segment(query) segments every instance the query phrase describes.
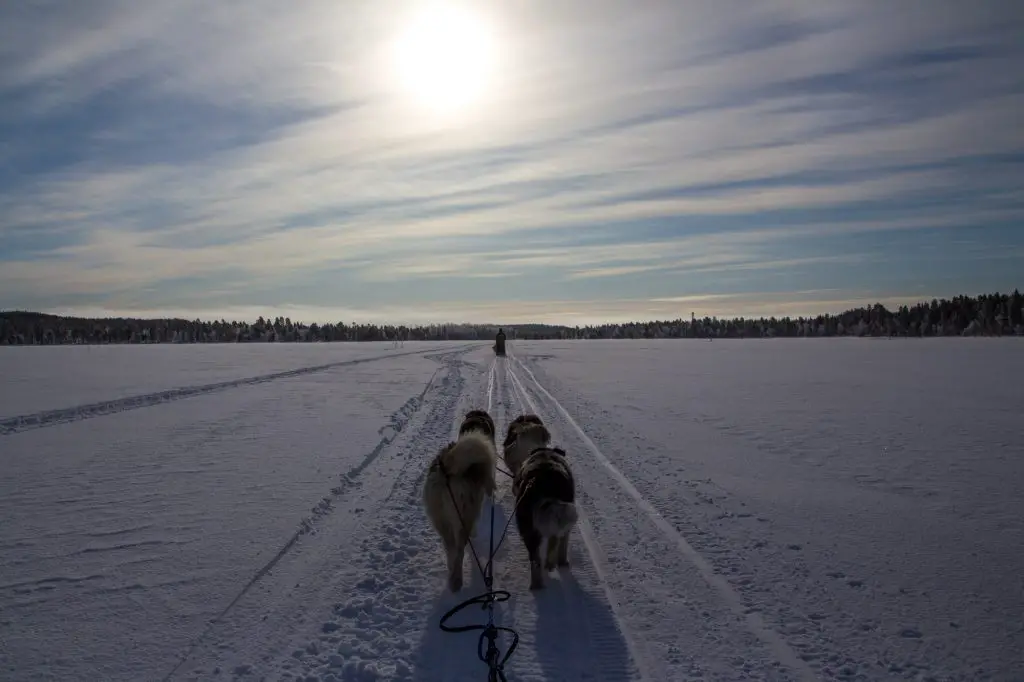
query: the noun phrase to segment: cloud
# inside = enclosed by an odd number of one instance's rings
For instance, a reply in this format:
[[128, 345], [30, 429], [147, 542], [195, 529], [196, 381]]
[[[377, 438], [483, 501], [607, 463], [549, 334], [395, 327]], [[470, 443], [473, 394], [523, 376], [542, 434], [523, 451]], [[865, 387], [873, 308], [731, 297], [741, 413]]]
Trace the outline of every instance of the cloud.
[[[923, 294], [894, 294], [882, 295], [866, 290], [818, 290], [778, 293], [748, 292], [651, 298], [553, 299], [538, 301], [502, 302], [448, 301], [423, 308], [398, 305], [367, 307], [310, 306], [296, 303], [279, 306], [272, 310], [257, 306], [196, 307], [180, 308], [169, 307], [132, 309], [131, 315], [144, 318], [174, 318], [214, 320], [254, 320], [260, 316], [288, 316], [298, 323], [317, 323], [358, 322], [392, 324], [460, 323], [465, 322], [504, 324], [542, 323], [584, 326], [609, 322], [632, 322], [651, 319], [668, 320], [687, 318], [693, 313], [700, 318], [706, 316], [754, 318], [776, 316], [811, 316], [880, 302], [891, 307], [928, 300], [932, 296]], [[55, 309], [56, 314], [71, 313], [87, 316], [110, 316], [110, 309], [79, 306], [72, 309]]]
[[[1024, 133], [1017, 122], [1024, 100], [1020, 12], [1010, 3], [907, 2], [827, 6], [793, 0], [740, 5], [729, 2], [648, 3], [642, 9], [619, 1], [474, 5], [500, 35], [499, 78], [490, 98], [448, 119], [418, 109], [390, 77], [387, 49], [418, 2], [344, 3], [315, 0], [288, 7], [271, 1], [132, 3], [102, 0], [85, 11], [73, 2], [0, 9], [0, 307], [184, 308], [215, 300], [226, 308], [335, 295], [341, 309], [403, 311], [417, 295], [415, 309], [444, 311], [452, 300], [472, 312], [527, 304], [541, 296], [592, 306], [614, 286], [658, 297], [680, 286], [756, 291], [783, 281], [793, 291], [882, 281], [895, 292], [936, 288], [1015, 287], [1010, 274], [1024, 237], [1007, 229], [1021, 218]], [[956, 241], [969, 233], [974, 244], [971, 258], [958, 263]]]

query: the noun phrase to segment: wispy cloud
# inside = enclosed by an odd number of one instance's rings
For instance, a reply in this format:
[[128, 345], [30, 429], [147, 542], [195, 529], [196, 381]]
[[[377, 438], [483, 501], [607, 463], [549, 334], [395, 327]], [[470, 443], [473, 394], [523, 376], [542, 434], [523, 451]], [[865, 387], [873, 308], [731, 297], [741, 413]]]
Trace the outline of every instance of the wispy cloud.
[[[702, 1], [671, 3], [473, 3], [499, 35], [498, 68], [489, 97], [447, 117], [431, 115], [399, 90], [388, 68], [388, 46], [420, 4], [417, 0], [359, 3], [314, 0], [290, 6], [263, 0], [216, 3], [99, 1], [0, 8], [0, 307], [114, 311], [279, 308], [398, 315], [418, 311], [502, 320], [526, 312], [593, 315], [651, 314], [663, 308], [654, 299], [697, 295], [710, 304], [789, 306], [788, 292], [837, 288], [839, 293], [821, 304], [855, 299], [869, 285], [876, 297], [1017, 287], [1024, 236], [1017, 230], [1024, 205], [1024, 75], [1024, 13], [1010, 1], [808, 4], [792, 0], [748, 4]], [[957, 245], [968, 234], [970, 258]]]

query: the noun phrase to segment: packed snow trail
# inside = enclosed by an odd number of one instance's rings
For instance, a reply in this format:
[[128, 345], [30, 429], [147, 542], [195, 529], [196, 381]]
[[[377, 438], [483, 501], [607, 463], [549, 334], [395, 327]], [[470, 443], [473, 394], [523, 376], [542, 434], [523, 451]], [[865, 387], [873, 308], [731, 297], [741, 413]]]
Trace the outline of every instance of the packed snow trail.
[[[362, 475], [364, 496], [357, 502], [342, 497], [330, 515], [318, 520], [315, 533], [302, 537], [295, 548], [215, 628], [173, 679], [205, 678], [219, 671], [243, 676], [315, 676], [323, 681], [372, 679], [475, 682], [486, 676], [487, 668], [476, 656], [477, 633], [448, 634], [439, 629], [440, 615], [460, 601], [485, 591], [482, 579], [468, 555], [465, 567], [471, 577], [459, 595], [448, 594], [444, 586], [443, 552], [422, 510], [421, 491], [427, 464], [435, 452], [457, 434], [459, 421], [467, 410], [488, 405], [502, 436], [508, 421], [520, 411], [503, 360], [487, 359], [482, 367], [453, 354], [446, 357], [444, 372], [424, 397], [429, 405]], [[580, 545], [573, 548], [571, 574], [552, 578], [544, 593], [529, 593], [526, 557], [513, 525], [495, 560], [495, 587], [511, 591], [512, 600], [495, 608], [495, 624], [516, 628], [523, 640], [505, 668], [511, 681], [592, 680], [654, 682], [639, 674], [592, 562]], [[494, 516], [497, 533], [505, 526], [512, 503], [508, 479], [502, 477]], [[485, 561], [490, 529], [490, 508], [485, 504], [473, 544]], [[486, 612], [467, 608], [452, 623], [485, 622]], [[348, 513], [356, 506], [365, 510], [362, 524], [354, 524]], [[510, 642], [499, 638], [502, 652]]]
[[[471, 572], [465, 590], [454, 596], [445, 591], [443, 551], [423, 512], [420, 491], [430, 457], [456, 434], [460, 419], [470, 408], [489, 407], [501, 440], [509, 420], [526, 411], [539, 413], [555, 434], [555, 443], [568, 449], [578, 478], [582, 521], [570, 544], [571, 569], [551, 574], [544, 591], [529, 591], [527, 560], [513, 522], [495, 558], [494, 588], [509, 590], [512, 599], [495, 607], [494, 624], [516, 629], [522, 641], [505, 668], [510, 681], [592, 680], [648, 682], [664, 679], [734, 680], [739, 674], [753, 680], [796, 680], [801, 678], [735, 614], [685, 556], [664, 552], [663, 530], [637, 509], [636, 500], [621, 495], [603, 467], [594, 467], [585, 439], [534, 383], [528, 386], [517, 375], [513, 358], [495, 359], [476, 352], [444, 356], [444, 372], [424, 397], [430, 406], [363, 473], [360, 501], [342, 500], [234, 609], [228, 622], [220, 623], [174, 679], [202, 678], [221, 670], [237, 675], [353, 680], [372, 679], [475, 682], [486, 676], [486, 666], [476, 656], [478, 633], [452, 634], [439, 630], [440, 615], [462, 600], [486, 591], [481, 577], [469, 555], [463, 570]], [[500, 477], [495, 510], [495, 531], [502, 531], [514, 502], [507, 477]], [[489, 506], [484, 506], [473, 543], [483, 561], [489, 542]], [[485, 623], [486, 611], [467, 608], [452, 624]], [[357, 508], [369, 510], [358, 524], [349, 516]], [[501, 637], [497, 645], [504, 651], [510, 642]]]
[[[636, 636], [627, 629], [619, 616], [616, 600], [607, 585], [600, 551], [592, 540], [587, 539], [585, 512], [580, 508], [581, 522], [570, 538], [570, 567], [549, 575], [544, 590], [533, 592], [529, 591], [529, 573], [526, 553], [514, 522], [510, 526], [495, 574], [496, 585], [513, 593], [505, 608], [522, 638], [517, 655], [525, 648], [523, 659], [510, 668], [527, 679], [530, 672], [539, 673], [541, 680], [639, 680], [650, 682], [665, 678], [651, 674], [657, 668], [640, 654], [635, 642]], [[498, 360], [501, 398], [499, 444], [509, 422], [518, 415], [529, 412], [539, 414], [549, 426], [553, 426], [548, 415], [542, 414], [517, 381], [510, 355]], [[507, 477], [499, 490], [499, 499], [511, 510], [516, 503]]]

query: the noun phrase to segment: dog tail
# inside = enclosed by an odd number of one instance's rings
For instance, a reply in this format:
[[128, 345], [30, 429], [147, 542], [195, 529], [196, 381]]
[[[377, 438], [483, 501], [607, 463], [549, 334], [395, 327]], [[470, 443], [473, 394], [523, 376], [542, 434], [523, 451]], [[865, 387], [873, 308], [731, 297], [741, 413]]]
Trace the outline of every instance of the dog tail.
[[551, 498], [547, 498], [540, 501], [534, 513], [534, 526], [545, 536], [561, 536], [568, 532], [578, 521], [578, 511], [576, 505], [572, 502], [567, 502]]
[[464, 476], [486, 478], [493, 473], [497, 458], [494, 446], [489, 437], [478, 431], [471, 431], [464, 434], [455, 442], [447, 447], [441, 454], [441, 464], [449, 476], [455, 477]]

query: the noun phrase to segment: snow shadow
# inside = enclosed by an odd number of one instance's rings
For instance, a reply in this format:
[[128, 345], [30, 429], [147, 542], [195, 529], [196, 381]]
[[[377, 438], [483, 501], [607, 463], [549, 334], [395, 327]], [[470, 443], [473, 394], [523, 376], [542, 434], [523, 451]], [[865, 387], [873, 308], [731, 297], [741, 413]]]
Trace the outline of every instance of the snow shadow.
[[[482, 577], [474, 565], [473, 576], [458, 594], [453, 594], [444, 589], [435, 599], [427, 620], [422, 626], [423, 634], [417, 649], [411, 657], [416, 682], [476, 682], [487, 677], [487, 665], [479, 659], [477, 651], [481, 630], [457, 633], [445, 632], [440, 629], [440, 620], [445, 613], [463, 601], [482, 594], [486, 591]], [[479, 605], [469, 605], [446, 622], [451, 627], [470, 625], [486, 625], [488, 616], [487, 611]], [[501, 626], [503, 621], [501, 605], [496, 605], [494, 612], [494, 624]], [[504, 653], [510, 642], [504, 636], [497, 643]]]
[[544, 589], [533, 592], [537, 616], [535, 637], [537, 658], [545, 679], [554, 680], [579, 679], [627, 679], [634, 663], [610, 605], [606, 601], [583, 588], [572, 575], [571, 568], [560, 570], [547, 576]]
[[[426, 622], [422, 624], [423, 635], [416, 650], [411, 657], [416, 682], [476, 682], [487, 677], [487, 665], [478, 659], [477, 648], [481, 630], [458, 633], [446, 632], [440, 629], [440, 620], [445, 613], [463, 601], [484, 594], [487, 588], [471, 552], [467, 548], [464, 566], [465, 583], [462, 590], [456, 594], [449, 593], [443, 585], [439, 588]], [[491, 499], [487, 499], [482, 507], [472, 542], [482, 563], [486, 565], [490, 538]], [[471, 605], [452, 617], [446, 624], [453, 627], [487, 623], [488, 613], [481, 605]], [[494, 504], [495, 543], [497, 543], [508, 517], [500, 500]], [[494, 607], [494, 624], [503, 625], [503, 605], [499, 604]], [[495, 564], [506, 551], [511, 538], [507, 538], [496, 554]], [[511, 643], [503, 634], [497, 643], [503, 653]], [[495, 585], [495, 589], [502, 589], [501, 585]]]
[[[486, 564], [490, 544], [491, 524], [491, 509], [493, 503], [494, 515], [493, 531], [494, 535], [494, 544], [498, 545], [509, 518], [501, 499], [492, 501], [491, 498], [486, 498], [481, 510], [475, 529], [475, 533], [471, 541], [481, 561]], [[496, 564], [503, 559], [507, 552], [512, 539], [507, 536], [496, 551], [494, 560]], [[509, 534], [513, 532], [513, 527], [509, 527]], [[467, 562], [472, 561], [471, 557], [467, 556]], [[467, 547], [467, 555], [471, 554]], [[515, 526], [513, 521], [511, 526]]]

